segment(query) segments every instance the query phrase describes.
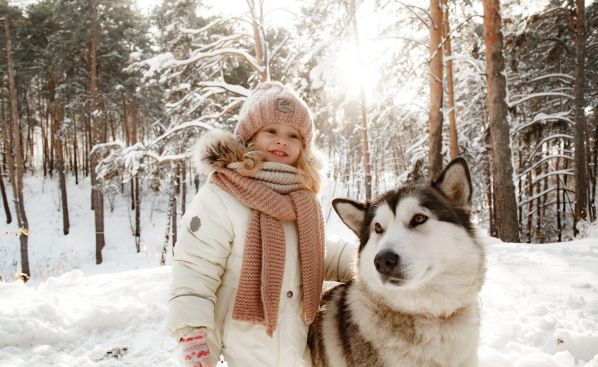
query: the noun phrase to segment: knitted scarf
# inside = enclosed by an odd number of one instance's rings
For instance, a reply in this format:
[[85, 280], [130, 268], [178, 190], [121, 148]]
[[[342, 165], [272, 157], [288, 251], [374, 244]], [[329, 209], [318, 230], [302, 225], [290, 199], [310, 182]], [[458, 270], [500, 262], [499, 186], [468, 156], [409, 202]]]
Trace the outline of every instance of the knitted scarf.
[[303, 319], [308, 323], [313, 322], [319, 306], [323, 280], [324, 254], [324, 223], [320, 205], [315, 195], [302, 187], [296, 168], [284, 164], [269, 162], [263, 163], [259, 171], [248, 178], [234, 171], [241, 162], [227, 164], [227, 168], [218, 168], [212, 176], [212, 181], [224, 190], [234, 196], [243, 204], [252, 209], [246, 237], [240, 278], [233, 310], [233, 318], [265, 325], [267, 333], [271, 336], [276, 327], [285, 262], [285, 238], [282, 222], [296, 220], [298, 229], [299, 251], [303, 288]]

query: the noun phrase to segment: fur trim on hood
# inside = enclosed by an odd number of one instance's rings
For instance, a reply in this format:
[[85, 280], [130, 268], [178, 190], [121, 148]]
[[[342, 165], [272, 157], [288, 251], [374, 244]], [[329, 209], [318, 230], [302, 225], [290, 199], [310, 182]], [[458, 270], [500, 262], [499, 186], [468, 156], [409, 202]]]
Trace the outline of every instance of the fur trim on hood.
[[[206, 132], [200, 137], [195, 147], [193, 156], [196, 168], [200, 174], [209, 175], [221, 168], [225, 168], [230, 163], [237, 162], [241, 162], [246, 158], [249, 151], [239, 138], [229, 131], [215, 129]], [[307, 163], [322, 175], [325, 168], [323, 154], [312, 145], [311, 149], [305, 153], [305, 158]]]

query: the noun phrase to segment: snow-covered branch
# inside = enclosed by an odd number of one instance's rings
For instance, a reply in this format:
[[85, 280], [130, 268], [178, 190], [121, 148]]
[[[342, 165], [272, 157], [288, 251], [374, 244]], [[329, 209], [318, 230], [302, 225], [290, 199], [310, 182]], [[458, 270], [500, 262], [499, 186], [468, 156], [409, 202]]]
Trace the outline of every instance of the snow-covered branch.
[[113, 147], [123, 148], [125, 147], [123, 143], [121, 141], [117, 140], [117, 141], [110, 142], [98, 144], [94, 145], [90, 152], [89, 151], [89, 155], [93, 155], [97, 153], [97, 151], [102, 150], [108, 148], [115, 148]]
[[571, 125], [574, 125], [574, 123], [568, 116], [570, 112], [559, 112], [551, 114], [539, 113], [534, 116], [533, 120], [527, 123], [519, 125], [515, 129], [512, 134], [514, 135], [531, 126], [535, 124], [543, 121], [552, 120], [559, 120], [564, 121]]
[[[551, 191], [556, 191], [556, 188], [552, 187], [547, 189], [542, 192], [538, 193], [535, 195], [527, 198], [518, 203], [518, 206], [522, 206], [540, 198], [548, 193], [553, 192]], [[572, 176], [575, 175], [571, 172], [559, 172], [555, 173], [551, 173], [546, 175], [553, 175], [557, 174], [570, 175]], [[571, 190], [567, 190], [568, 192], [572, 192]]]
[[222, 37], [213, 42], [209, 44], [203, 45], [204, 44], [193, 45], [194, 47], [198, 47], [200, 52], [204, 52], [208, 50], [221, 47], [225, 45], [229, 45], [236, 41], [246, 38], [251, 38], [251, 35], [243, 33]]
[[236, 85], [227, 83], [223, 81], [222, 82], [216, 81], [206, 81], [198, 83], [201, 86], [211, 88], [220, 88], [223, 92], [226, 91], [234, 93], [238, 95], [246, 97], [250, 94], [250, 90], [240, 85]]
[[545, 157], [537, 162], [536, 162], [530, 167], [518, 175], [517, 178], [520, 178], [525, 175], [538, 166], [542, 164], [548, 160], [553, 159], [560, 158], [568, 160], [572, 160], [574, 159], [570, 156], [559, 154], [552, 154], [554, 155], [549, 155]]
[[247, 52], [243, 50], [229, 47], [230, 48], [224, 48], [213, 50], [209, 52], [198, 52], [186, 59], [172, 60], [165, 65], [168, 67], [177, 67], [192, 64], [201, 60], [209, 58], [231, 56], [238, 57], [248, 62], [256, 71], [260, 72], [264, 72], [264, 67], [258, 63], [258, 61], [251, 55]]
[[189, 152], [180, 154], [170, 155], [160, 156], [155, 153], [151, 151], [145, 151], [144, 155], [153, 159], [159, 163], [163, 163], [165, 162], [176, 161], [184, 160], [192, 157], [192, 153]]
[[556, 139], [564, 139], [573, 140], [573, 136], [566, 134], [555, 134], [541, 140], [541, 141], [536, 144], [535, 148], [529, 153], [530, 159], [534, 157], [536, 153], [542, 146], [545, 142]]
[[568, 98], [569, 99], [574, 100], [574, 97], [568, 94], [555, 92], [538, 92], [540, 93], [535, 93], [522, 97], [519, 95], [512, 97], [521, 97], [520, 99], [515, 100], [511, 101], [507, 101], [508, 106], [511, 108], [523, 102], [533, 98], [544, 97], [551, 97], [551, 96]]
[[545, 79], [550, 78], [555, 78], [568, 79], [568, 81], [575, 81], [575, 78], [567, 74], [555, 73], [551, 74], [549, 74], [538, 77], [535, 78], [530, 80], [530, 82], [534, 82]]

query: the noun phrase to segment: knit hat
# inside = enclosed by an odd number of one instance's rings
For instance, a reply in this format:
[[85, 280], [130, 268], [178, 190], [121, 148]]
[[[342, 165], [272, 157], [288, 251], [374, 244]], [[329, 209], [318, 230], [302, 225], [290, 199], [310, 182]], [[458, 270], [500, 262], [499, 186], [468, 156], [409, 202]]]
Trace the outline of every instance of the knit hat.
[[286, 123], [297, 129], [300, 133], [303, 140], [303, 144], [305, 148], [309, 148], [311, 144], [313, 135], [313, 123], [309, 109], [303, 100], [295, 94], [293, 90], [288, 87], [284, 86], [279, 82], [265, 82], [258, 85], [249, 97], [248, 97], [241, 110], [239, 120], [235, 128], [234, 133], [241, 138], [244, 142], [248, 142], [257, 132], [265, 126], [274, 123]]

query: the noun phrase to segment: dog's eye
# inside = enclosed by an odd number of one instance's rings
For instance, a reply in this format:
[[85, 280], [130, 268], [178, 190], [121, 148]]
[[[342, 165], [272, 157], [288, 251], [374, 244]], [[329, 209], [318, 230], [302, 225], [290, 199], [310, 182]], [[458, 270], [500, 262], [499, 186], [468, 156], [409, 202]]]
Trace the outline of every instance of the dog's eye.
[[428, 218], [428, 217], [422, 214], [416, 214], [416, 216], [415, 214], [411, 220], [410, 225], [412, 227], [414, 227], [420, 225], [426, 222]]
[[383, 228], [382, 227], [379, 223], [375, 223], [374, 229], [377, 234], [380, 234], [384, 232]]

